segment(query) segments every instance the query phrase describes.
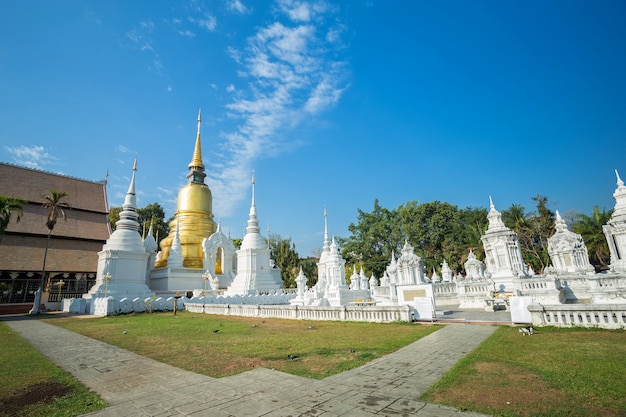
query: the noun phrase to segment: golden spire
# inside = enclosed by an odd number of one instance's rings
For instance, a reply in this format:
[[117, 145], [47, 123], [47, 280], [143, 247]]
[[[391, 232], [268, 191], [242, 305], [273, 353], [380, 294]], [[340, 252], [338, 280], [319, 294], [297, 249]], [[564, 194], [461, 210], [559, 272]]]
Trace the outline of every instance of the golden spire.
[[199, 110], [198, 115], [198, 121], [197, 136], [194, 151], [191, 162], [188, 167], [191, 169], [196, 167], [204, 169], [205, 167], [202, 160], [201, 147], [200, 133], [201, 123], [201, 110]]

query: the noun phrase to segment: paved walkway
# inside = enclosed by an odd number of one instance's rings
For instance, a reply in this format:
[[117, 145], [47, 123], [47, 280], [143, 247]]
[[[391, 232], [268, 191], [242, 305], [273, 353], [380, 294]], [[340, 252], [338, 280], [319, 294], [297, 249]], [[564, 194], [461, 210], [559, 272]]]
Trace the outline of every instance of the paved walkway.
[[226, 417], [261, 416], [265, 417], [310, 416], [328, 417], [397, 416], [443, 417], [480, 416], [480, 414], [463, 412], [444, 406], [415, 400], [460, 359], [493, 333], [496, 326], [452, 324], [410, 345], [358, 368], [321, 380], [314, 380], [260, 368], [230, 377], [216, 379], [176, 368], [43, 322], [36, 318], [12, 316], [0, 318], [51, 360], [109, 403], [106, 409], [88, 414], [97, 417], [138, 416], [205, 416]]

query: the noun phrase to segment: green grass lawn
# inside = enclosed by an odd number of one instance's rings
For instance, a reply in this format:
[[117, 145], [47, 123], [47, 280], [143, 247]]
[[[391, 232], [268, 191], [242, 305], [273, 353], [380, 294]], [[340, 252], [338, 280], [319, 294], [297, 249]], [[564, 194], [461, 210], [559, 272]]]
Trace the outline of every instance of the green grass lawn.
[[[322, 322], [218, 316], [180, 312], [175, 316], [171, 313], [126, 315], [103, 318], [54, 318], [48, 322], [181, 368], [216, 377], [226, 376], [258, 367], [266, 367], [302, 376], [321, 378], [355, 367], [395, 350], [437, 330], [439, 325], [383, 324], [344, 322]], [[626, 416], [626, 332], [609, 330], [541, 328], [532, 336], [522, 336], [516, 327], [502, 326], [475, 350], [471, 352], [422, 396], [421, 400], [446, 404], [460, 409], [498, 416]], [[79, 393], [80, 386], [36, 352], [1, 322], [0, 357], [2, 381], [10, 381], [9, 391], [2, 391], [2, 401], [13, 399], [15, 403], [33, 390], [56, 389], [60, 394], [69, 388]], [[102, 402], [84, 390], [75, 397], [65, 396], [77, 412], [71, 413], [39, 408], [4, 415], [73, 415], [103, 407]], [[91, 396], [83, 401], [82, 394]]]
[[0, 322], [0, 416], [21, 416], [26, 417], [51, 416], [75, 416], [104, 408], [107, 404], [93, 393], [89, 391], [77, 382], [69, 375], [53, 364], [5, 324]]
[[[48, 322], [177, 367], [215, 377], [222, 377], [261, 367], [287, 372], [296, 375], [319, 379], [356, 367], [400, 348], [439, 329], [438, 325], [420, 325], [405, 323], [382, 324], [349, 322], [325, 322], [209, 315], [182, 311], [175, 315], [171, 313], [136, 314], [84, 319], [70, 318], [56, 318]], [[297, 357], [290, 361], [289, 354]]]
[[626, 333], [622, 329], [617, 331], [573, 328], [541, 328], [532, 336], [522, 336], [515, 327], [500, 327], [493, 335], [458, 363], [419, 399], [450, 405], [459, 409], [475, 411], [497, 416], [586, 416], [626, 416]]

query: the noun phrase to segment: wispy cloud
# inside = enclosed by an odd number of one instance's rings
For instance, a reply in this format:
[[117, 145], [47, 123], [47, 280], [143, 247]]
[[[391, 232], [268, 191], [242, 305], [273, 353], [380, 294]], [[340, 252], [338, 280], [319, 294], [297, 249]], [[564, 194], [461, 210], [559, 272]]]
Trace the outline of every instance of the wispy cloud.
[[116, 151], [117, 151], [124, 154], [136, 154], [137, 152], [125, 146], [126, 145], [119, 144], [116, 149]]
[[35, 145], [28, 147], [23, 145], [16, 147], [4, 147], [12, 156], [12, 161], [19, 165], [37, 169], [42, 169], [44, 165], [57, 161], [59, 158], [54, 157], [47, 152], [43, 146]]
[[227, 7], [228, 9], [236, 12], [242, 14], [248, 13], [251, 10], [240, 1], [238, 0], [232, 0], [228, 2], [227, 3]]
[[130, 31], [126, 32], [126, 37], [131, 43], [135, 47], [143, 51], [147, 50], [152, 52], [156, 54], [153, 45], [153, 39], [152, 34], [155, 29], [155, 24], [150, 21], [142, 21], [136, 28]]
[[347, 64], [337, 57], [336, 52], [342, 50], [341, 35], [346, 29], [335, 22], [332, 9], [323, 2], [310, 2], [294, 0], [278, 0], [276, 9], [278, 13], [274, 21], [261, 27], [249, 39], [243, 49], [229, 48], [230, 55], [240, 66], [239, 75], [247, 80], [248, 89], [226, 87], [233, 97], [227, 105], [228, 116], [236, 122], [236, 130], [222, 134], [224, 139], [222, 154], [228, 157], [219, 165], [211, 164], [210, 184], [220, 199], [216, 200], [215, 209], [217, 214], [228, 216], [232, 210], [246, 195], [254, 162], [261, 158], [280, 154], [287, 146], [285, 133], [308, 118], [321, 112], [336, 104], [347, 87]]
[[207, 11], [200, 17], [189, 17], [189, 21], [210, 32], [215, 32], [217, 25], [217, 21], [216, 17], [211, 15]]

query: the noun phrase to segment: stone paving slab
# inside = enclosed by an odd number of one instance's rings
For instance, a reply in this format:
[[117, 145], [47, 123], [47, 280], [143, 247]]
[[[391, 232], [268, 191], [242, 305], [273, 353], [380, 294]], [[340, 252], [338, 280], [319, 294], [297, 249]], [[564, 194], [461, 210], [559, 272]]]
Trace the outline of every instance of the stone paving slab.
[[480, 414], [463, 412], [450, 407], [421, 402], [416, 399], [460, 359], [493, 333], [495, 326], [451, 324], [393, 353], [357, 368], [320, 380], [314, 380], [261, 368], [229, 377], [218, 379], [179, 369], [43, 322], [34, 317], [2, 317], [1, 319], [47, 357], [109, 403], [106, 409], [87, 414], [92, 417], [143, 416], [157, 417], [176, 416], [257, 417], [282, 417], [313, 416], [317, 417], [386, 416], [455, 417], [480, 416]]

